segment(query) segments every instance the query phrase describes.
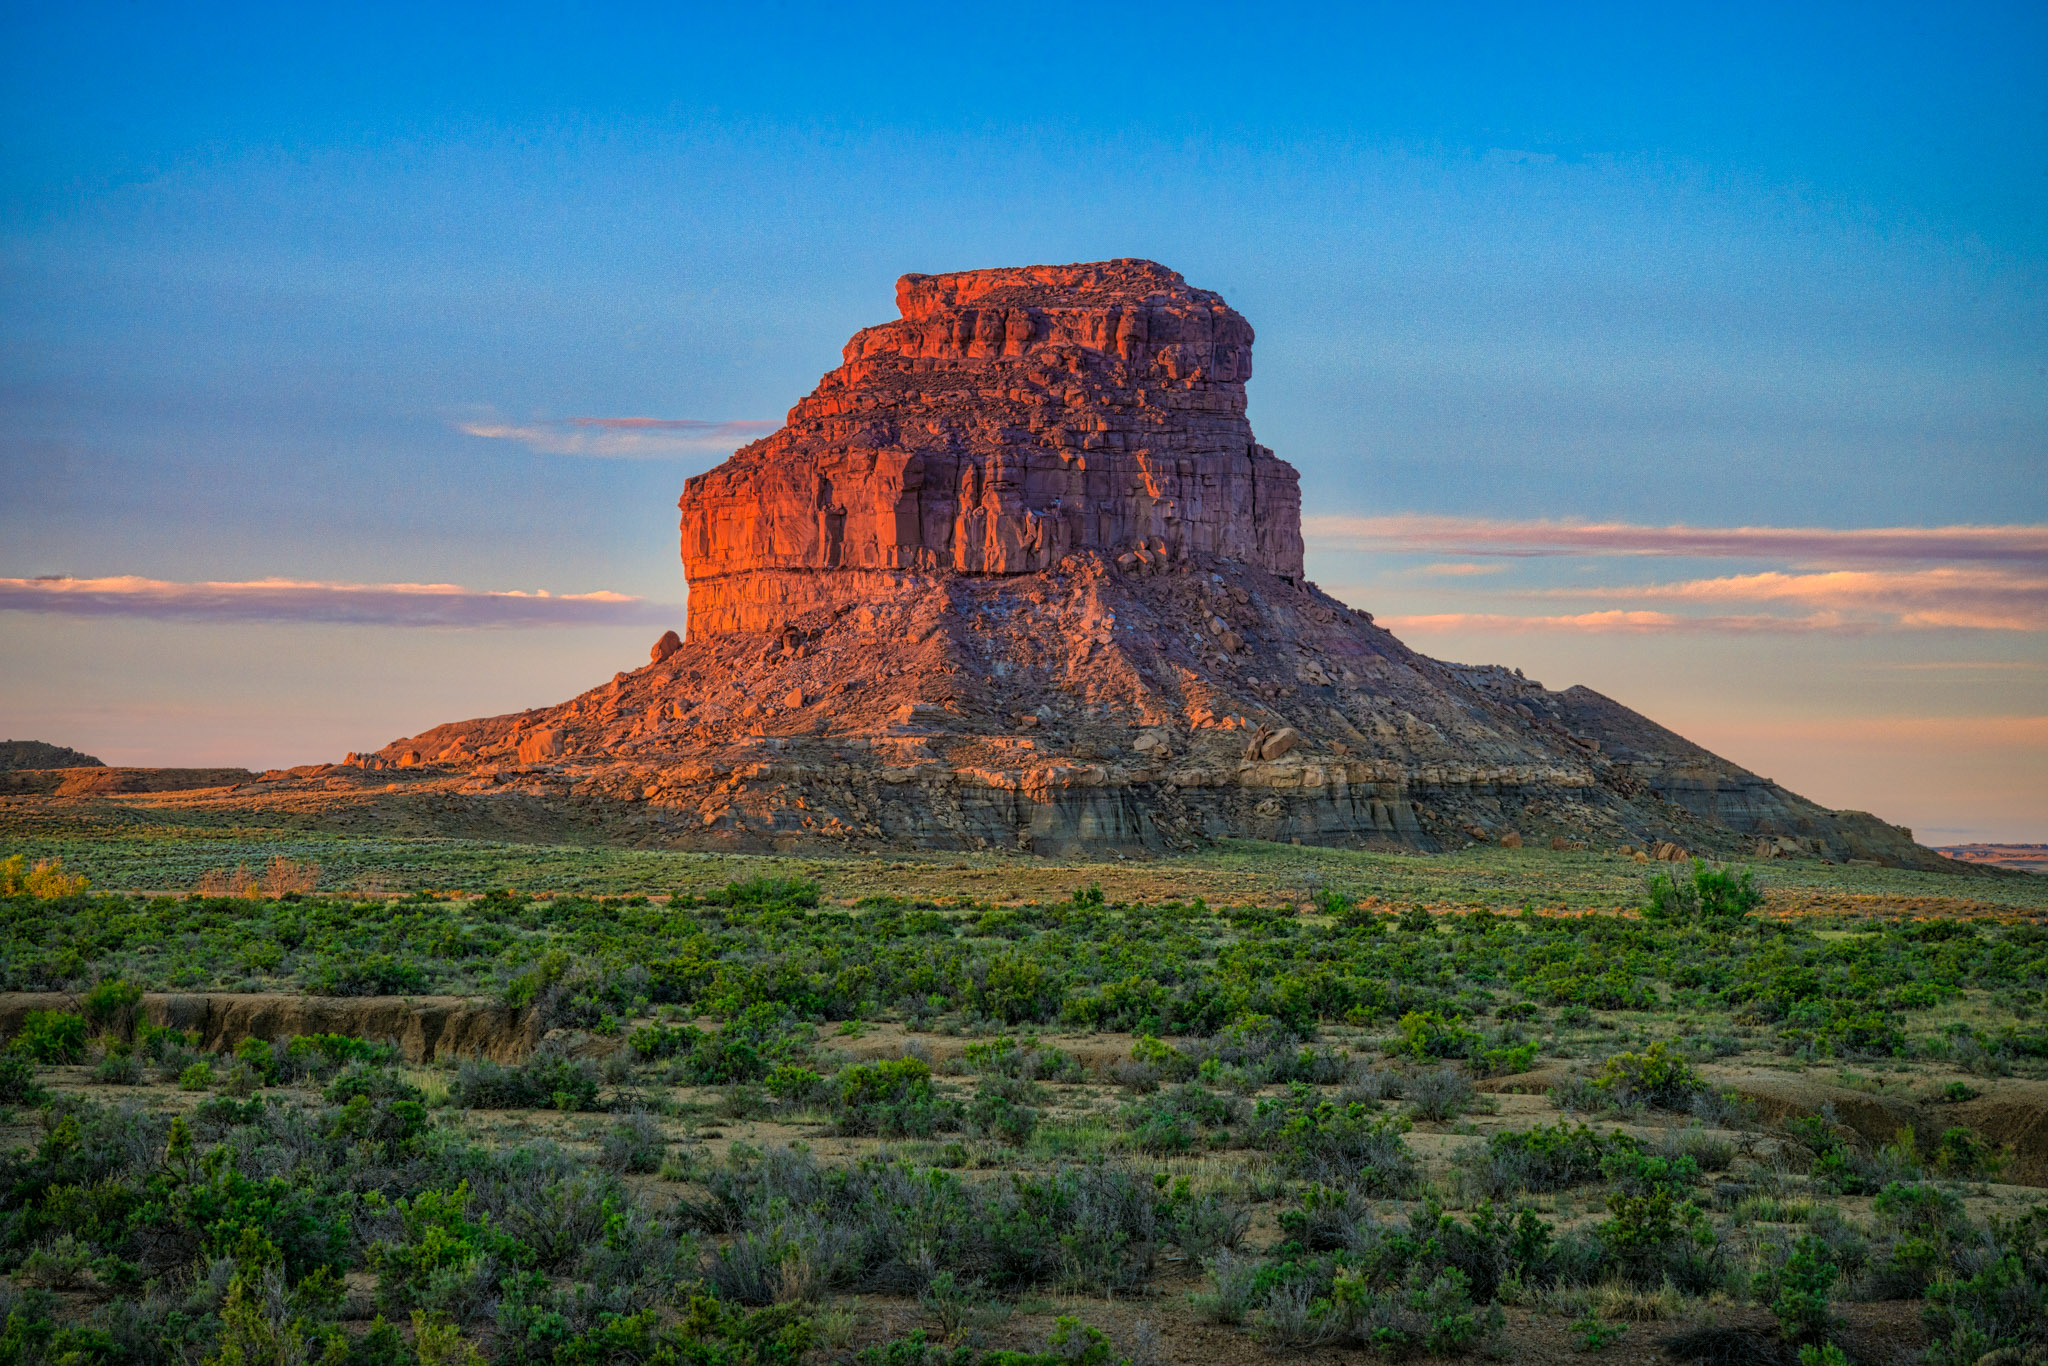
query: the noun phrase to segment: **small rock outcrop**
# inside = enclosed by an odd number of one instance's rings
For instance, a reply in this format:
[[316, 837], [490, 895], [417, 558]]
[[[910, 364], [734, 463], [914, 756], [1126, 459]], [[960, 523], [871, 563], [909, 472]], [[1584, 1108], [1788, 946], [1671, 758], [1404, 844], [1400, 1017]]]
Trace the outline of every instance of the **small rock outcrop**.
[[1297, 473], [1256, 441], [1244, 414], [1254, 333], [1219, 296], [1148, 260], [903, 276], [896, 320], [862, 330], [782, 429], [684, 486], [680, 548], [691, 591], [686, 632], [657, 641], [648, 664], [556, 707], [441, 726], [318, 774], [318, 782], [420, 794], [420, 824], [477, 834], [542, 828], [546, 812], [567, 812], [600, 837], [669, 846], [744, 849], [913, 846], [1067, 853], [1187, 849], [1219, 836], [1433, 850], [1466, 844], [1745, 852], [1761, 843], [1814, 855], [1953, 868], [1899, 830], [1861, 813], [1827, 812], [1583, 687], [1555, 693], [1509, 669], [1448, 664], [1415, 653], [1373, 621], [1304, 580]]

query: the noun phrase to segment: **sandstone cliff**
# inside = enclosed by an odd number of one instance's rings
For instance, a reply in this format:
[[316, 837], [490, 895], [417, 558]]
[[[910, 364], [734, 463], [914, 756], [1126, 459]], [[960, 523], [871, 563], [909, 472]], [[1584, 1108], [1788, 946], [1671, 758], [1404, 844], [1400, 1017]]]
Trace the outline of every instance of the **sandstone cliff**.
[[1482, 840], [1764, 856], [1781, 852], [1953, 867], [1871, 816], [1826, 811], [1581, 687], [1556, 694], [1509, 671], [1429, 660], [1303, 579], [1297, 474], [1255, 440], [1244, 414], [1253, 329], [1221, 299], [1151, 261], [1121, 261], [902, 278], [895, 321], [861, 331], [782, 429], [687, 484], [680, 503], [682, 556], [691, 587], [687, 636], [657, 640], [647, 665], [557, 707], [442, 726], [295, 781], [338, 782], [347, 771], [418, 785], [423, 813], [497, 813], [510, 831], [538, 804], [599, 812], [612, 836], [657, 844], [737, 848], [891, 844], [1068, 852], [1182, 849], [1223, 836], [1432, 849]]
[[945, 571], [1010, 575], [1048, 570], [1076, 551], [1098, 551], [1129, 564], [1230, 558], [1290, 579], [1302, 576], [1296, 471], [1255, 442], [1245, 412], [1253, 332], [1219, 296], [1150, 261], [1118, 260], [1098, 264], [905, 276], [897, 285], [899, 320], [860, 331], [844, 348], [844, 363], [790, 412], [785, 427], [687, 484], [680, 503], [683, 564], [691, 586], [690, 638], [773, 627], [788, 613], [856, 601], [875, 591], [876, 579], [843, 571]]

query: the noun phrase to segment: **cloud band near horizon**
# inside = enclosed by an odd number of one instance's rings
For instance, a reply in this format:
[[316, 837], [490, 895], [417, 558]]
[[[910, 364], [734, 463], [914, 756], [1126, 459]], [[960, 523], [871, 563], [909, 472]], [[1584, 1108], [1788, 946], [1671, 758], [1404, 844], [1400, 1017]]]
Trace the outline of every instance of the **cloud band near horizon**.
[[131, 576], [80, 578], [0, 578], [0, 611], [221, 622], [270, 622], [452, 628], [662, 624], [680, 626], [684, 609], [607, 591], [575, 594], [474, 590], [450, 584], [366, 584], [275, 579], [235, 582], [174, 582]]
[[1370, 517], [1306, 516], [1302, 525], [1306, 539], [1328, 548], [1367, 551], [1522, 557], [1628, 556], [1765, 559], [1838, 565], [1972, 561], [2004, 561], [2048, 566], [2048, 525], [2025, 525], [1849, 528], [1655, 526], [1629, 523], [1589, 523], [1414, 515]]
[[456, 424], [464, 434], [485, 439], [515, 441], [538, 453], [613, 459], [653, 459], [731, 449], [778, 429], [782, 423], [763, 420], [666, 419], [643, 417], [576, 417], [515, 424], [481, 420]]

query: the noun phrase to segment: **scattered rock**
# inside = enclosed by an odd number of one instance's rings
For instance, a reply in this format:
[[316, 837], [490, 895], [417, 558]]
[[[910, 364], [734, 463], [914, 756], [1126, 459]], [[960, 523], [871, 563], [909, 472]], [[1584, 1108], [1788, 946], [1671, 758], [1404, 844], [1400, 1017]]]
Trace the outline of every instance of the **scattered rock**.
[[1503, 848], [1518, 849], [1523, 847], [1523, 839], [1517, 831], [1509, 830], [1500, 836], [1499, 843]]
[[1270, 761], [1278, 758], [1290, 752], [1299, 746], [1302, 738], [1300, 732], [1292, 727], [1283, 727], [1266, 738], [1260, 746], [1259, 757]]
[[682, 640], [674, 630], [668, 630], [654, 644], [650, 651], [650, 663], [657, 664], [663, 662], [682, 648]]

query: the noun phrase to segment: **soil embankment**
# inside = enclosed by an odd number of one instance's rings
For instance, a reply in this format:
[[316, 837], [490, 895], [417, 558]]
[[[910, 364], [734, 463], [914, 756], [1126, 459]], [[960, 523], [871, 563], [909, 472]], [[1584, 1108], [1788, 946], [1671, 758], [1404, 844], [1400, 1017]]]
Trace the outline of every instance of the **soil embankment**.
[[[1971, 1129], [2006, 1154], [2000, 1179], [2022, 1185], [2048, 1186], [2048, 1082], [1999, 1078], [1978, 1083], [1985, 1093], [1965, 1103], [1932, 1103], [1833, 1084], [1792, 1073], [1750, 1068], [1734, 1069], [1702, 1068], [1702, 1079], [1753, 1104], [1760, 1119], [1776, 1126], [1792, 1119], [1825, 1114], [1872, 1146], [1896, 1142], [1902, 1131], [1910, 1131], [1922, 1152], [1931, 1151], [1944, 1130], [1958, 1126]], [[1553, 1066], [1479, 1082], [1477, 1090], [1505, 1094], [1543, 1094], [1579, 1074], [1568, 1066]]]
[[[456, 1056], [514, 1063], [530, 1055], [539, 1040], [538, 1021], [529, 1013], [493, 1002], [457, 997], [326, 997], [279, 993], [148, 993], [143, 998], [140, 1015], [151, 1024], [193, 1031], [208, 1050], [231, 1049], [246, 1037], [275, 1041], [307, 1034], [332, 1033], [394, 1044], [408, 1061], [424, 1063]], [[0, 993], [0, 1034], [11, 1038], [31, 1010], [77, 1010], [79, 1001], [67, 993]]]

